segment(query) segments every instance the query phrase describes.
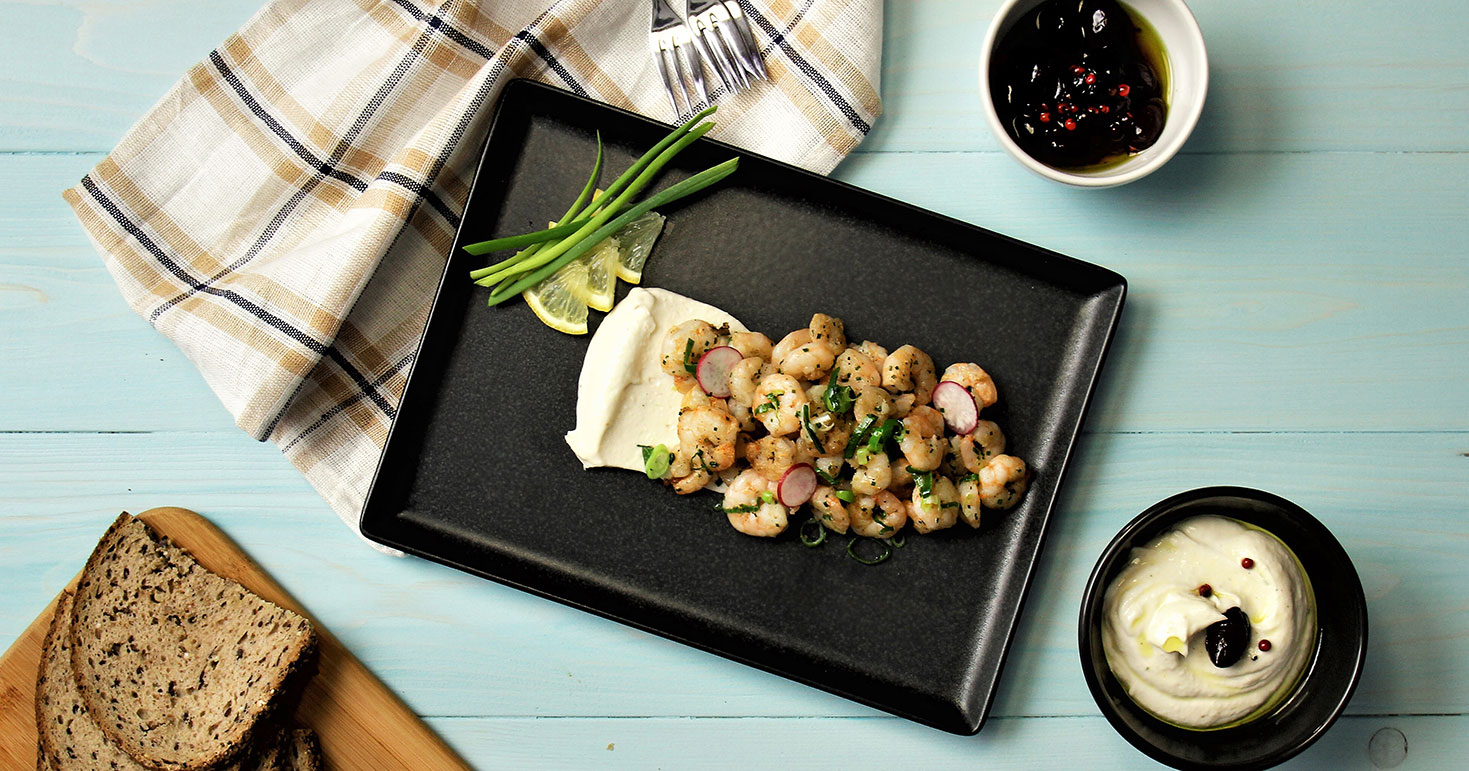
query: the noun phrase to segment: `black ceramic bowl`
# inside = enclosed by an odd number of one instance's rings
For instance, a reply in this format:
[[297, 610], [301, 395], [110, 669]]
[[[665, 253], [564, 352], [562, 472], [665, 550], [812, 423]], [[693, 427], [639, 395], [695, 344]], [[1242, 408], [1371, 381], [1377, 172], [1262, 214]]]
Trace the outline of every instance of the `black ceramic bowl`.
[[[1367, 649], [1367, 612], [1363, 590], [1349, 556], [1325, 526], [1300, 507], [1271, 493], [1239, 487], [1209, 487], [1182, 493], [1155, 504], [1123, 528], [1104, 551], [1088, 581], [1080, 610], [1079, 649], [1084, 677], [1101, 712], [1124, 738], [1150, 757], [1179, 769], [1260, 769], [1278, 764], [1306, 749], [1328, 729], [1345, 708], [1361, 676]], [[1239, 726], [1200, 732], [1171, 725], [1147, 713], [1129, 697], [1108, 666], [1102, 644], [1101, 622], [1104, 594], [1113, 577], [1129, 562], [1131, 548], [1143, 545], [1183, 519], [1202, 515], [1220, 515], [1255, 525], [1275, 535], [1295, 552], [1309, 577], [1315, 595], [1317, 623], [1316, 646], [1297, 688], [1272, 711]]]

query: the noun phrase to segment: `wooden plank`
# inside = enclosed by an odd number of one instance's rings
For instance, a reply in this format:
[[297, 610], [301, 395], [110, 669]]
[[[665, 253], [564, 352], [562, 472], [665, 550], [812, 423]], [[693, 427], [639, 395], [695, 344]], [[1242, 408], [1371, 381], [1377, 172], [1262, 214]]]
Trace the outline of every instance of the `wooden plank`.
[[[1212, 83], [1206, 109], [1189, 151], [1469, 150], [1469, 134], [1463, 131], [1469, 105], [1454, 96], [1469, 86], [1457, 31], [1465, 25], [1465, 7], [1454, 0], [1423, 0], [1404, 12], [1369, 4], [1338, 4], [1325, 12], [1319, 4], [1242, 0], [1233, 3], [1194, 3], [1210, 51]], [[225, 0], [205, 5], [178, 0], [133, 4], [37, 5], [11, 0], [0, 6], [7, 23], [0, 30], [0, 70], [6, 73], [5, 89], [0, 89], [0, 150], [107, 150], [192, 65], [239, 27], [259, 5], [258, 0]], [[862, 151], [995, 150], [998, 146], [982, 120], [977, 90], [978, 52], [999, 0], [890, 0], [885, 3], [882, 95], [886, 107]]]
[[[1131, 281], [1127, 308], [1087, 427], [1093, 430], [1430, 430], [1469, 429], [1469, 306], [1469, 261], [1454, 258], [1469, 240], [1468, 154], [1353, 154], [1184, 156], [1146, 181], [1117, 191], [1063, 190], [996, 154], [869, 154], [848, 161], [839, 178], [1117, 270]], [[74, 181], [98, 156], [0, 156], [0, 214], [0, 391], [0, 430], [223, 430], [233, 424], [182, 353], [124, 306], [110, 278], [58, 195], [46, 194]]]
[[[441, 718], [428, 721], [479, 767], [720, 769], [725, 768], [893, 768], [1018, 770], [1075, 768], [1088, 770], [1163, 768], [1126, 743], [1099, 715], [1080, 718], [1031, 717], [991, 719], [977, 737], [957, 737], [894, 718], [724, 719], [577, 719]], [[1431, 771], [1459, 767], [1469, 747], [1469, 717], [1459, 716], [1344, 717], [1314, 745], [1279, 769], [1288, 770], [1397, 768], [1401, 771]], [[1407, 746], [1406, 756], [1392, 754], [1393, 742]]]
[[[427, 562], [381, 556], [358, 541], [285, 463], [269, 453], [239, 455], [242, 436], [230, 434], [0, 435], [0, 565], [5, 565], [6, 591], [0, 593], [0, 641], [19, 633], [76, 570], [115, 510], [173, 500], [206, 513], [421, 715], [651, 716], [709, 715], [746, 716], [875, 715], [874, 711], [749, 668]], [[1452, 666], [1469, 644], [1469, 606], [1443, 599], [1460, 596], [1469, 541], [1463, 527], [1463, 502], [1469, 499], [1469, 434], [1178, 434], [1095, 434], [1084, 439], [1061, 499], [994, 708], [996, 716], [1094, 714], [1075, 651], [1075, 618], [1084, 581], [1103, 546], [1136, 513], [1172, 493], [1208, 484], [1238, 484], [1271, 490], [1299, 502], [1330, 526], [1355, 560], [1370, 602], [1371, 644], [1365, 676], [1350, 707], [1351, 713], [1460, 713], [1469, 710], [1469, 668]]]
[[[318, 636], [318, 665], [291, 720], [316, 730], [326, 763], [337, 769], [467, 769], [461, 760], [314, 617]], [[54, 599], [0, 658], [0, 764], [13, 768], [29, 767], [35, 762], [36, 734], [34, 703], [36, 674], [56, 603]], [[219, 529], [192, 511], [167, 507], [147, 510], [138, 517], [188, 551], [207, 569], [236, 581], [270, 601], [313, 618]]]

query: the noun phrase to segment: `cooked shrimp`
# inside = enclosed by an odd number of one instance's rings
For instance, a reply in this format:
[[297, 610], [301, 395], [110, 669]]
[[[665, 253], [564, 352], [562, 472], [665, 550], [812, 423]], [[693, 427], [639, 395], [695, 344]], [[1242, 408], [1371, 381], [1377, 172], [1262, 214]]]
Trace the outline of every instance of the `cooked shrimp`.
[[853, 427], [850, 421], [841, 418], [829, 412], [819, 396], [825, 390], [825, 386], [815, 386], [808, 390], [807, 421], [816, 435], [815, 440], [804, 424], [797, 439], [798, 453], [812, 458], [842, 453], [851, 436]]
[[794, 348], [777, 360], [777, 371], [789, 375], [806, 380], [819, 381], [826, 377], [833, 367], [835, 360], [835, 352], [824, 340], [812, 340]]
[[897, 395], [893, 397], [893, 401], [894, 409], [893, 416], [899, 418], [903, 418], [910, 414], [915, 405], [916, 399], [915, 395], [911, 393]]
[[796, 443], [787, 438], [775, 436], [766, 436], [747, 445], [745, 456], [751, 467], [769, 481], [779, 481], [795, 462]]
[[737, 421], [742, 434], [755, 432], [760, 426], [759, 422], [754, 418], [752, 408], [734, 401], [729, 401], [726, 406], [729, 412]]
[[798, 380], [788, 375], [776, 373], [764, 377], [755, 391], [753, 408], [756, 417], [771, 435], [784, 436], [795, 433], [801, 429], [799, 415], [800, 407], [810, 403]]
[[979, 420], [974, 430], [971, 434], [957, 438], [957, 448], [961, 462], [967, 471], [977, 474], [991, 459], [1003, 453], [1005, 449], [1005, 439], [997, 424], [991, 421]]
[[837, 358], [834, 365], [837, 374], [836, 381], [838, 385], [847, 385], [857, 392], [868, 387], [881, 386], [881, 373], [878, 364], [857, 349], [847, 348]]
[[842, 320], [822, 313], [815, 313], [811, 319], [808, 328], [812, 340], [825, 342], [834, 351], [840, 352], [847, 347], [847, 343]]
[[739, 351], [743, 357], [770, 360], [772, 353], [772, 343], [768, 337], [762, 333], [756, 332], [735, 332], [730, 335], [729, 345]]
[[674, 376], [677, 383], [679, 378], [692, 378], [695, 374], [692, 370], [702, 355], [709, 349], [717, 345], [719, 334], [717, 330], [707, 322], [700, 320], [689, 320], [674, 327], [666, 334], [662, 348], [661, 365], [664, 371]]
[[868, 358], [875, 363], [881, 363], [888, 357], [889, 353], [886, 348], [872, 341], [865, 341], [852, 347], [862, 353]]
[[1005, 510], [1017, 504], [1026, 491], [1029, 479], [1029, 472], [1024, 461], [1018, 457], [1001, 454], [992, 459], [978, 472], [982, 504], [987, 508]]
[[937, 384], [934, 363], [928, 355], [913, 345], [904, 345], [888, 356], [884, 361], [882, 372], [882, 386], [893, 393], [913, 392], [917, 405], [924, 405], [928, 403]]
[[791, 332], [773, 346], [770, 358], [771, 362], [778, 362], [793, 350], [812, 341], [810, 328], [802, 328]]
[[839, 454], [825, 456], [817, 457], [812, 462], [819, 474], [825, 474], [827, 478], [835, 478], [841, 471], [845, 459]]
[[909, 505], [909, 515], [918, 533], [926, 533], [951, 527], [956, 523], [960, 505], [958, 493], [953, 482], [949, 478], [935, 475], [928, 495], [924, 496], [920, 486], [915, 486]]
[[739, 362], [731, 369], [729, 377], [730, 399], [731, 403], [738, 403], [748, 408], [754, 406], [755, 392], [760, 382], [767, 373], [766, 360], [756, 357], [747, 357]]
[[906, 525], [908, 518], [907, 508], [902, 501], [890, 491], [883, 491], [874, 496], [859, 496], [852, 507], [848, 509], [851, 521], [850, 528], [853, 533], [870, 538], [887, 539], [891, 538]]
[[858, 391], [854, 404], [854, 418], [859, 422], [869, 416], [875, 417], [873, 425], [879, 425], [885, 420], [894, 415], [895, 409], [892, 397], [887, 391], [879, 387], [868, 386]]
[[910, 467], [918, 471], [929, 471], [938, 467], [943, 460], [947, 445], [943, 435], [944, 429], [944, 420], [942, 414], [932, 407], [922, 406], [915, 408], [902, 422], [903, 430], [899, 445]]
[[810, 502], [814, 512], [813, 516], [826, 528], [839, 533], [846, 533], [850, 525], [850, 517], [846, 504], [838, 497], [836, 489], [830, 486], [822, 485], [817, 487]]
[[670, 484], [676, 493], [682, 495], [687, 495], [705, 488], [715, 479], [715, 475], [706, 468], [699, 466], [697, 462], [691, 463], [685, 459], [683, 463], [684, 467], [689, 469], [688, 473], [675, 479], [671, 480]]
[[956, 381], [971, 393], [978, 407], [982, 409], [993, 405], [997, 400], [997, 390], [992, 378], [984, 369], [973, 363], [957, 363], [947, 367], [939, 381]]
[[912, 473], [908, 471], [908, 465], [905, 459], [894, 463], [890, 458], [890, 469], [892, 478], [888, 488], [892, 492], [897, 493], [900, 491], [904, 491], [913, 484], [913, 478]]
[[854, 471], [851, 484], [853, 492], [862, 495], [875, 495], [890, 486], [892, 482], [892, 470], [890, 461], [885, 452], [880, 452], [870, 455], [865, 464], [857, 465], [853, 459]]
[[979, 528], [981, 524], [982, 506], [979, 480], [972, 476], [967, 476], [955, 485], [960, 506], [959, 511], [964, 521], [973, 528]]
[[693, 467], [704, 466], [710, 473], [729, 467], [735, 462], [735, 444], [739, 429], [737, 420], [725, 410], [712, 406], [689, 409], [681, 412], [678, 421], [678, 433], [681, 452], [687, 454]]
[[789, 510], [777, 501], [764, 499], [761, 494], [769, 492], [773, 497], [772, 483], [754, 470], [745, 470], [730, 483], [723, 500], [723, 508], [730, 523], [736, 530], [748, 535], [762, 537], [774, 537], [785, 531], [788, 524]]

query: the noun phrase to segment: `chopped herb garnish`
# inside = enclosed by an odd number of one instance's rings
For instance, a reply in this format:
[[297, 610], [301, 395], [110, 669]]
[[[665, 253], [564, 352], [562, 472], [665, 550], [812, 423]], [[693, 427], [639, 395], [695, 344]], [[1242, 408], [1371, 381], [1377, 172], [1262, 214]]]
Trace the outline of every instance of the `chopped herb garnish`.
[[959, 478], [958, 482], [962, 483], [969, 481], [979, 481], [979, 475], [975, 473], [968, 473]]
[[893, 528], [888, 525], [884, 525], [880, 530], [880, 534], [885, 534], [893, 532]]
[[889, 540], [894, 548], [902, 548], [906, 542], [906, 537], [904, 534], [900, 534]]
[[851, 458], [856, 454], [858, 449], [872, 428], [878, 416], [869, 414], [859, 422], [848, 443], [844, 451], [844, 457]]
[[779, 408], [779, 402], [778, 397], [783, 394], [783, 391], [773, 391], [767, 394], [765, 402], [757, 406], [753, 410], [753, 414], [757, 415], [761, 415]]
[[808, 437], [817, 450], [819, 454], [825, 454], [825, 450], [824, 446], [811, 423], [810, 414], [810, 404], [802, 405], [799, 415], [802, 425]]
[[841, 415], [848, 411], [853, 404], [855, 395], [853, 390], [848, 386], [838, 384], [839, 368], [834, 368], [822, 398], [823, 403], [829, 412], [835, 415]]
[[921, 497], [925, 499], [930, 499], [933, 494], [933, 472], [929, 471], [917, 471], [910, 467], [908, 469], [914, 478], [915, 485]]
[[[892, 546], [885, 540], [860, 537], [850, 539], [847, 545], [847, 552], [850, 557], [865, 565], [876, 565], [888, 559], [892, 553]], [[859, 556], [855, 550], [859, 541], [876, 543], [881, 550], [876, 557], [870, 558]]]
[[760, 497], [764, 502], [768, 504], [776, 502], [776, 496], [769, 490], [760, 491]]
[[667, 473], [674, 456], [665, 445], [659, 444], [654, 447], [639, 445], [641, 450], [646, 474], [649, 479], [662, 479]]
[[838, 490], [836, 493], [836, 497], [845, 502], [854, 502], [856, 498], [855, 494], [851, 491], [847, 490]]
[[959, 502], [950, 501], [939, 504], [941, 509], [950, 508], [959, 508]]
[[734, 507], [727, 508], [722, 506], [716, 506], [716, 508], [728, 514], [732, 514], [751, 513], [756, 511], [760, 508], [758, 504], [752, 503]]
[[[820, 546], [826, 540], [826, 529], [819, 520], [810, 519], [802, 524], [799, 533], [801, 543], [807, 547], [813, 547]], [[811, 532], [813, 525], [815, 533]]]
[[901, 423], [895, 419], [888, 419], [876, 430], [870, 435], [867, 445], [867, 449], [870, 454], [875, 454], [881, 451], [888, 440], [901, 430]]
[[816, 465], [815, 470], [818, 476], [829, 485], [835, 486], [838, 482], [838, 478], [825, 471], [820, 465]]
[[683, 359], [683, 364], [684, 368], [689, 374], [694, 375], [698, 372], [696, 363], [693, 359], [693, 354], [694, 340], [690, 337], [686, 343]]

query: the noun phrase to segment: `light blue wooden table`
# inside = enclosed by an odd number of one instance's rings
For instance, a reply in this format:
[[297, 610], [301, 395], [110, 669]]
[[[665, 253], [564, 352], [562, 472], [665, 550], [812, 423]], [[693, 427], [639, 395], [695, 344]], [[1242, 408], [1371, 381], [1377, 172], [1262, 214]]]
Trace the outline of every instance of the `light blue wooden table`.
[[1368, 669], [1345, 717], [1292, 767], [1372, 768], [1371, 737], [1380, 751], [1405, 736], [1407, 769], [1463, 768], [1469, 747], [1469, 273], [1469, 3], [1426, 0], [1407, 4], [1201, 0], [1194, 3], [1211, 52], [1212, 87], [1202, 122], [1182, 154], [1154, 176], [1119, 190], [1077, 192], [1034, 177], [1002, 153], [983, 125], [975, 92], [977, 48], [998, 0], [887, 1], [882, 91], [887, 114], [836, 177], [1117, 270], [1130, 280], [1128, 305], [987, 726], [978, 737], [950, 736], [664, 640], [423, 561], [380, 556], [352, 536], [274, 448], [243, 436], [178, 351], [127, 309], [60, 197], [179, 75], [249, 16], [258, 0], [65, 0], [0, 2], [0, 644], [8, 645], [75, 571], [117, 510], [180, 504], [218, 523], [475, 765], [1114, 767], [1152, 766], [1101, 719], [1083, 684], [1074, 645], [1079, 593], [1100, 548], [1135, 512], [1172, 493], [1209, 483], [1258, 486], [1292, 498], [1326, 522], [1354, 557], [1371, 609]]

